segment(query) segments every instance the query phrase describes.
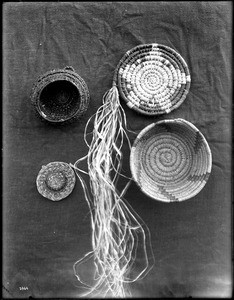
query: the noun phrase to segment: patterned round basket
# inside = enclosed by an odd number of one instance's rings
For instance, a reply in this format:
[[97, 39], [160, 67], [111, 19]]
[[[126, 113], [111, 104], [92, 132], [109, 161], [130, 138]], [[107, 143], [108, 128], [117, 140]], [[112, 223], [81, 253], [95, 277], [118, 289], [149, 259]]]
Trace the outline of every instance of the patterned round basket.
[[90, 98], [88, 88], [84, 80], [76, 73], [72, 67], [67, 67], [64, 69], [59, 69], [50, 71], [39, 77], [37, 81], [34, 83], [31, 94], [31, 100], [38, 116], [42, 119], [54, 124], [70, 122], [79, 119], [84, 114], [88, 107]]
[[36, 181], [37, 188], [39, 193], [44, 197], [53, 201], [58, 201], [63, 199], [67, 197], [72, 191], [75, 185], [76, 179], [75, 174], [73, 170], [67, 163], [61, 162], [52, 162], [42, 167], [38, 174]]
[[165, 120], [154, 123], [146, 127], [140, 132], [135, 141], [131, 150], [130, 161], [131, 171], [134, 179], [144, 193], [154, 199], [166, 202], [182, 201], [193, 197], [200, 192], [205, 185], [211, 172], [212, 162], [212, 155], [208, 144], [205, 138], [199, 130], [191, 123], [182, 119], [176, 119], [174, 120]]
[[190, 87], [191, 78], [187, 64], [180, 54], [170, 47], [158, 44], [142, 44], [126, 52], [115, 70], [114, 81], [118, 87], [121, 96], [126, 102], [129, 107], [143, 114], [150, 115], [155, 115], [167, 113], [177, 108], [185, 99]]

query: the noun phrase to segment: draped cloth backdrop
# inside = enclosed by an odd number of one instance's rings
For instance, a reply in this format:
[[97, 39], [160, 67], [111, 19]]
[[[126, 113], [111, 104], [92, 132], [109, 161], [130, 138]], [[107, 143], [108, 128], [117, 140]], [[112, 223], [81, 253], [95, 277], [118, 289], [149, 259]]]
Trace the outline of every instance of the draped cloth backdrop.
[[[82, 138], [87, 120], [100, 107], [104, 93], [111, 87], [114, 70], [125, 52], [139, 44], [157, 43], [169, 46], [181, 54], [187, 63], [191, 74], [191, 86], [188, 96], [179, 108], [166, 115], [151, 117], [140, 115], [121, 102], [126, 114], [129, 129], [137, 133], [151, 123], [168, 118], [182, 118], [192, 123], [204, 134], [211, 148], [213, 161], [212, 172], [204, 189], [192, 199], [179, 203], [164, 203], [151, 199], [142, 193], [133, 181], [125, 195], [126, 199], [149, 227], [155, 262], [154, 267], [146, 277], [132, 285], [133, 296], [146, 297], [229, 297], [232, 289], [231, 264], [231, 70], [232, 3], [227, 1], [213, 2], [86, 2], [4, 3], [3, 8], [3, 283], [3, 296], [7, 298], [34, 297], [76, 298], [83, 290], [73, 273], [73, 263], [91, 249], [91, 238], [90, 215], [81, 185], [78, 179], [71, 196], [59, 202], [52, 202], [42, 197], [37, 191], [35, 180], [41, 166], [53, 161], [74, 162], [89, 151]], [[86, 82], [90, 92], [90, 104], [86, 114], [79, 122], [59, 127], [48, 126], [36, 117], [30, 102], [31, 88], [36, 79], [45, 72], [71, 65]], [[123, 145], [123, 170], [126, 175], [130, 176], [128, 147]], [[82, 270], [88, 279], [92, 272], [92, 267]], [[133, 133], [129, 133], [131, 144], [137, 136]]]

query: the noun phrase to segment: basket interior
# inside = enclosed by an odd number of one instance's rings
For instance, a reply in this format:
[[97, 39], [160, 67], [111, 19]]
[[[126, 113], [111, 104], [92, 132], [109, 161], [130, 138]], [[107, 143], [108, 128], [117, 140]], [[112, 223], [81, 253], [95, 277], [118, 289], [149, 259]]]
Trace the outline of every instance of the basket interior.
[[71, 82], [66, 80], [57, 80], [52, 82], [51, 82], [45, 86], [41, 92], [39, 100], [39, 108], [44, 118], [45, 118], [51, 121], [59, 121], [68, 119], [72, 117], [76, 113], [80, 106], [80, 95], [79, 91], [75, 85]]

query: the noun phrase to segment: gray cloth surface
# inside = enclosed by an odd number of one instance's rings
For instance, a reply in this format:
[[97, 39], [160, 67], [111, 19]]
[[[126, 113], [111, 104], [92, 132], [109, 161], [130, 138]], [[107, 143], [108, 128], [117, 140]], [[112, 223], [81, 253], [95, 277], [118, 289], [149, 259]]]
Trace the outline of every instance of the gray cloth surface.
[[[183, 118], [191, 122], [204, 134], [211, 148], [213, 159], [212, 173], [204, 189], [192, 199], [179, 203], [164, 203], [151, 199], [142, 193], [134, 182], [124, 196], [149, 227], [155, 260], [154, 268], [144, 279], [132, 285], [133, 296], [150, 297], [225, 297], [230, 295], [232, 287], [231, 269], [231, 45], [232, 2], [104, 2], [4, 3], [3, 9], [3, 196], [3, 297], [17, 298], [21, 297], [62, 298], [77, 297], [83, 290], [74, 276], [72, 266], [74, 262], [91, 249], [91, 235], [90, 216], [81, 185], [78, 180], [73, 192], [68, 198], [56, 203], [43, 198], [37, 191], [35, 180], [42, 165], [53, 161], [74, 162], [88, 152], [83, 139], [85, 123], [101, 104], [104, 93], [110, 88], [115, 68], [126, 51], [140, 44], [149, 43], [159, 43], [171, 47], [180, 53], [186, 61], [190, 70], [192, 80], [189, 94], [181, 106], [169, 114], [158, 117], [145, 117], [131, 110], [122, 102], [130, 129], [138, 132], [151, 123], [168, 118]], [[46, 125], [36, 117], [30, 102], [31, 88], [37, 77], [54, 68], [63, 68], [71, 65], [88, 85], [91, 97], [89, 108], [82, 120], [67, 126], [57, 128]], [[129, 156], [124, 152], [124, 166], [129, 173]], [[132, 143], [136, 136], [129, 133], [129, 137]]]

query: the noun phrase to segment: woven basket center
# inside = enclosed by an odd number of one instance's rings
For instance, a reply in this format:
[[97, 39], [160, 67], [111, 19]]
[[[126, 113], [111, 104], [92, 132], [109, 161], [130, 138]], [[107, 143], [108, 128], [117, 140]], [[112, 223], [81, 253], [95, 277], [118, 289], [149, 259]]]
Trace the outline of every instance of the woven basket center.
[[173, 156], [171, 152], [167, 151], [166, 151], [162, 153], [160, 157], [161, 162], [165, 165], [167, 165], [171, 164], [173, 160]]
[[66, 178], [62, 172], [56, 172], [49, 174], [46, 180], [46, 185], [47, 183], [48, 188], [54, 191], [58, 191], [62, 189], [66, 184]]
[[154, 76], [149, 76], [148, 79], [149, 84], [154, 85], [158, 85], [159, 84], [159, 80], [158, 77]]

